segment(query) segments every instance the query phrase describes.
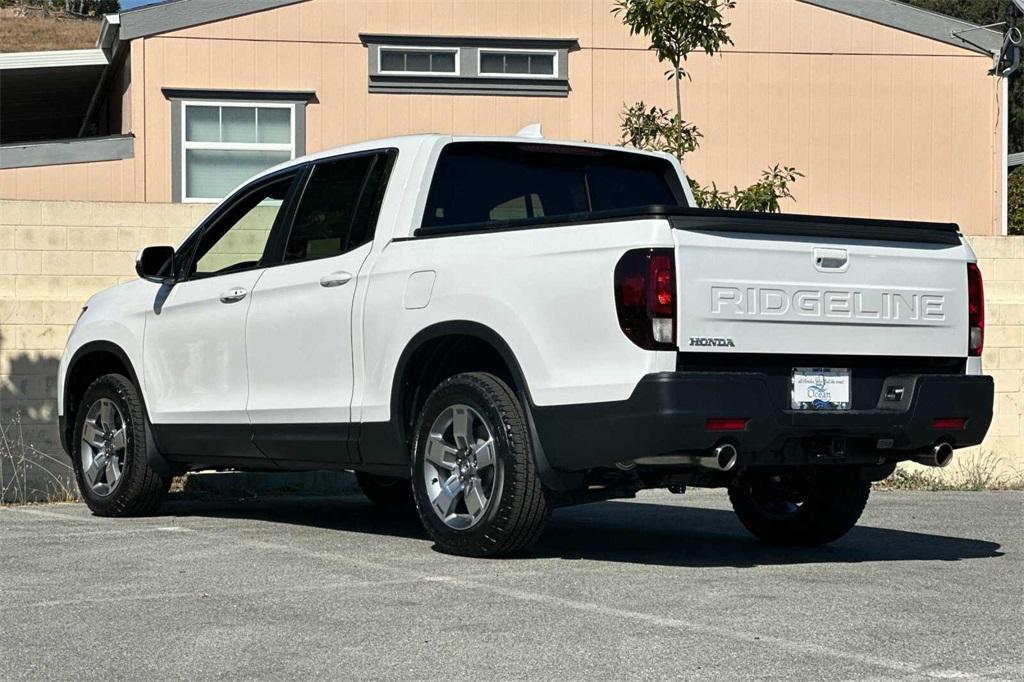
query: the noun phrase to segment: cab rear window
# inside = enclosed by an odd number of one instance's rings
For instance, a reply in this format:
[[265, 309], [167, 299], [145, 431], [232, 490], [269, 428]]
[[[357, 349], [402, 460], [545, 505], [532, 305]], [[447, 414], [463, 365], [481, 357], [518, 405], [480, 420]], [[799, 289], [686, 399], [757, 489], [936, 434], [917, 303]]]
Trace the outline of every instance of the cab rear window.
[[464, 226], [467, 231], [537, 223], [549, 223], [561, 217], [582, 220], [595, 213], [659, 205], [686, 206], [685, 197], [675, 169], [667, 160], [657, 157], [619, 151], [545, 144], [461, 142], [449, 144], [442, 150], [428, 195], [422, 226], [430, 231], [441, 228], [448, 232]]

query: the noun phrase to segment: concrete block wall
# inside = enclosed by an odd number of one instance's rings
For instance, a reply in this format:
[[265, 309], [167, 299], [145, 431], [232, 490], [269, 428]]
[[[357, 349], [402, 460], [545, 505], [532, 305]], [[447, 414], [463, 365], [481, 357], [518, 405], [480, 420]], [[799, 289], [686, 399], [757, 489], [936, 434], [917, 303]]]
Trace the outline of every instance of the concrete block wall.
[[[0, 200], [0, 428], [0, 451], [17, 433], [40, 451], [62, 458], [56, 426], [56, 372], [64, 342], [85, 300], [97, 290], [134, 278], [134, 254], [144, 245], [177, 244], [212, 207], [207, 204], [182, 204], [18, 201]], [[974, 237], [971, 241], [979, 257], [985, 280], [987, 303], [987, 338], [983, 365], [995, 377], [997, 389], [996, 416], [983, 450], [1000, 457], [1003, 472], [1024, 470], [1024, 443], [1022, 417], [1024, 402], [1024, 237]]]
[[99, 290], [134, 278], [134, 260], [138, 249], [147, 244], [178, 244], [212, 207], [207, 204], [154, 204], [132, 203], [18, 201], [0, 200], [0, 492], [6, 490], [8, 500], [15, 495], [12, 477], [17, 469], [11, 458], [25, 454], [31, 463], [20, 468], [27, 478], [16, 486], [41, 491], [54, 484], [53, 475], [66, 476], [68, 469], [57, 462], [67, 461], [60, 447], [56, 423], [56, 373], [64, 343], [86, 299]]
[[996, 389], [995, 414], [987, 439], [979, 449], [999, 459], [999, 471], [1007, 476], [1024, 473], [1024, 352], [1024, 237], [971, 237], [970, 242], [979, 260], [979, 266], [983, 275], [986, 303], [986, 337], [983, 359], [984, 372], [994, 377]]

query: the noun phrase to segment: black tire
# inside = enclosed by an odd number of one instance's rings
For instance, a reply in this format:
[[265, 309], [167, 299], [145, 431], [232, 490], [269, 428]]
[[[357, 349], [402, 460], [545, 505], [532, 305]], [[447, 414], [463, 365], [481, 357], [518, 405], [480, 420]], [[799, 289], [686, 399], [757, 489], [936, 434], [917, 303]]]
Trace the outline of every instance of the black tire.
[[[154, 513], [162, 503], [171, 483], [171, 477], [154, 470], [149, 457], [152, 444], [148, 433], [145, 412], [139, 393], [132, 381], [119, 374], [107, 374], [95, 380], [87, 389], [77, 412], [73, 440], [71, 444], [73, 466], [82, 497], [92, 512], [99, 516], [120, 517], [142, 516]], [[86, 419], [92, 406], [102, 399], [112, 400], [120, 413], [126, 435], [123, 463], [120, 468], [120, 478], [110, 493], [100, 496], [86, 480], [82, 458], [82, 437]]]
[[862, 480], [858, 469], [851, 467], [824, 467], [813, 469], [769, 470], [748, 470], [739, 475], [729, 489], [730, 500], [742, 524], [757, 538], [770, 543], [789, 545], [818, 545], [834, 541], [846, 534], [856, 523], [864, 509], [870, 492], [870, 482]]
[[[513, 392], [502, 380], [490, 374], [476, 372], [456, 375], [443, 382], [428, 397], [420, 413], [414, 433], [412, 460], [412, 488], [418, 514], [426, 530], [442, 551], [465, 556], [488, 557], [514, 554], [530, 547], [542, 534], [549, 516], [549, 508], [544, 490], [536, 472], [531, 441], [522, 406]], [[487, 503], [474, 525], [463, 529], [452, 528], [434, 511], [427, 489], [427, 471], [424, 464], [426, 444], [433, 424], [440, 414], [455, 405], [468, 405], [487, 422], [494, 445], [493, 486]]]
[[412, 491], [410, 481], [402, 478], [376, 475], [363, 472], [356, 472], [355, 476], [360, 489], [371, 502], [386, 509], [409, 509], [413, 503]]

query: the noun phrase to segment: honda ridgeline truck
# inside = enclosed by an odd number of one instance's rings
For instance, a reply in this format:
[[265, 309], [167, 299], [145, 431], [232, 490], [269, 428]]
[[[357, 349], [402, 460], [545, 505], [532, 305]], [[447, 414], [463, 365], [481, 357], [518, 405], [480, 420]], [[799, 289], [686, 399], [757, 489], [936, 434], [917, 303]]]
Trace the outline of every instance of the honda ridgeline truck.
[[178, 247], [150, 246], [137, 256], [137, 279], [91, 297], [71, 333], [58, 371], [61, 436], [86, 502], [97, 515], [130, 516], [156, 511], [174, 475], [190, 470], [352, 470], [369, 499], [384, 505], [414, 504], [429, 534], [444, 551], [477, 556], [511, 553], [531, 546], [556, 506], [633, 496], [643, 488], [725, 487], [742, 523], [761, 540], [812, 545], [837, 539], [856, 524], [872, 483], [904, 460], [943, 467], [956, 449], [981, 443], [992, 418], [993, 382], [981, 369], [984, 328], [982, 280], [974, 254], [953, 224], [699, 210], [677, 161], [671, 156], [597, 145], [547, 141], [536, 135], [506, 138], [423, 135], [371, 141], [300, 158], [261, 173], [230, 194]]

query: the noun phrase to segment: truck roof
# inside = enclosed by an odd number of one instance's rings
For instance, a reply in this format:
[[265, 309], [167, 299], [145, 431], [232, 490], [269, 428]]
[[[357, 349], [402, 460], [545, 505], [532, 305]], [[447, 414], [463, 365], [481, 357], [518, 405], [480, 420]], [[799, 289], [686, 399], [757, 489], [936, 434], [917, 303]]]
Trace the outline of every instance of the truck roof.
[[522, 136], [451, 135], [435, 133], [427, 133], [379, 138], [331, 148], [292, 159], [269, 168], [242, 183], [247, 185], [251, 180], [295, 166], [309, 162], [357, 152], [386, 148], [395, 148], [402, 152], [454, 142], [498, 142], [526, 144], [569, 146], [582, 147], [637, 154], [662, 158], [678, 163], [674, 156], [663, 152], [652, 152], [619, 146], [569, 140], [561, 140]]

